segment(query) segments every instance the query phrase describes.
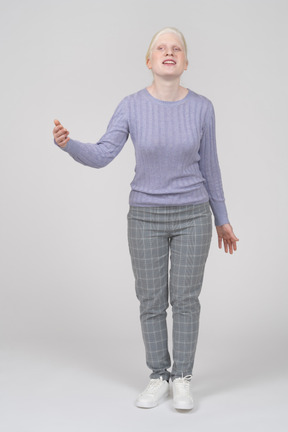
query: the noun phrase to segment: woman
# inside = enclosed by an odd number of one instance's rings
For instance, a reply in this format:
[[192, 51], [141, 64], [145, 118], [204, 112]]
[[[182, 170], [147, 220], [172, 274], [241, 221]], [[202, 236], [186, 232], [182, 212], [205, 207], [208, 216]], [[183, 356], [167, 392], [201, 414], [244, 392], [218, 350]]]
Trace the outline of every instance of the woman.
[[[136, 161], [135, 176], [131, 184], [128, 218], [128, 241], [135, 281], [136, 293], [140, 303], [140, 318], [148, 368], [152, 371], [148, 385], [136, 400], [136, 407], [152, 408], [168, 395], [169, 383], [171, 378], [173, 393], [173, 404], [176, 409], [193, 409], [191, 380], [198, 334], [200, 309], [199, 296], [201, 290], [205, 264], [210, 246], [212, 231], [211, 207], [215, 221], [219, 247], [232, 254], [238, 241], [229, 222], [226, 208], [216, 147], [214, 109], [211, 100], [180, 85], [180, 78], [188, 66], [186, 42], [181, 32], [174, 28], [164, 28], [153, 37], [146, 56], [146, 65], [154, 73], [152, 85], [126, 97], [120, 102], [110, 121], [106, 132], [96, 144], [86, 144], [69, 138], [69, 132], [56, 119], [53, 132], [55, 143], [80, 163], [97, 168], [103, 167], [110, 163], [122, 149], [130, 133], [135, 149]], [[169, 294], [173, 317], [173, 364], [170, 372], [171, 361], [168, 350], [166, 318]], [[169, 255], [171, 267], [168, 275]]]

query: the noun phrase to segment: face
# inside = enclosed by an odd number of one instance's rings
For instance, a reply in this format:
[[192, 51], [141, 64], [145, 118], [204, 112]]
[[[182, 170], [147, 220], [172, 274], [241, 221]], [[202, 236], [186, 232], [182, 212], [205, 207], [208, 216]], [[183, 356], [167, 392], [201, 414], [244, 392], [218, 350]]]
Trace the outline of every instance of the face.
[[153, 44], [151, 52], [150, 57], [147, 61], [147, 67], [152, 70], [153, 74], [165, 77], [177, 77], [181, 76], [185, 69], [187, 71], [188, 63], [185, 53], [185, 50], [181, 41], [177, 35], [172, 33], [168, 33], [160, 36], [158, 38]]

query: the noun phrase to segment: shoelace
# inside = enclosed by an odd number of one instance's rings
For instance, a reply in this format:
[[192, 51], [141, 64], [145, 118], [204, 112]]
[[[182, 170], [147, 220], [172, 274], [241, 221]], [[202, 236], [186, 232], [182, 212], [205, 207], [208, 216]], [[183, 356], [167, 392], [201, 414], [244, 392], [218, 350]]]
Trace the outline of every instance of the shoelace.
[[185, 396], [190, 394], [189, 390], [190, 388], [190, 382], [192, 378], [192, 375], [187, 375], [187, 376], [180, 378], [175, 379], [174, 382], [176, 390], [181, 395]]
[[152, 393], [160, 387], [163, 382], [163, 380], [159, 379], [151, 379], [148, 385], [144, 391], [143, 390], [142, 394]]

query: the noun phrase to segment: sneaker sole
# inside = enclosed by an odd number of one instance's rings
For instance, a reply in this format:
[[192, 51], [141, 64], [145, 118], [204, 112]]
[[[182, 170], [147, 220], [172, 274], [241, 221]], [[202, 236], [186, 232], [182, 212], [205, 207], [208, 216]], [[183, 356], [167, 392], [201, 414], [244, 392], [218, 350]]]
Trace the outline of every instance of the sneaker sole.
[[193, 409], [194, 405], [192, 402], [192, 404], [188, 404], [184, 402], [184, 403], [179, 402], [175, 403], [175, 401], [173, 404], [175, 409], [185, 410], [189, 410]]

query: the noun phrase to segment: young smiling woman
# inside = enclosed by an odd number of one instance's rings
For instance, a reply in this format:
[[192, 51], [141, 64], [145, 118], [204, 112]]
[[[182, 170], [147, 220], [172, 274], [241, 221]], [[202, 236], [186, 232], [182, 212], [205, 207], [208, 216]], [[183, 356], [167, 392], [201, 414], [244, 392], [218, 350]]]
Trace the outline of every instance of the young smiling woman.
[[[67, 130], [56, 119], [53, 131], [55, 143], [78, 162], [91, 167], [102, 168], [112, 161], [119, 153], [130, 135], [135, 148], [136, 167], [129, 198], [129, 211], [127, 217], [129, 250], [135, 279], [136, 295], [140, 303], [140, 319], [146, 355], [146, 363], [151, 371], [149, 383], [136, 399], [136, 407], [153, 408], [169, 394], [169, 379], [172, 383], [174, 409], [193, 409], [191, 381], [198, 336], [200, 307], [199, 297], [212, 236], [212, 212], [217, 232], [219, 249], [223, 245], [226, 253], [236, 251], [238, 239], [235, 235], [229, 221], [224, 196], [216, 146], [214, 106], [208, 98], [180, 85], [181, 76], [188, 66], [186, 42], [182, 33], [174, 28], [167, 27], [154, 35], [146, 54], [146, 64], [153, 74], [152, 85], [122, 99], [111, 118], [106, 132], [98, 142], [90, 144], [71, 139]], [[169, 300], [172, 307], [173, 319], [173, 365], [168, 348], [168, 339], [166, 319]], [[170, 262], [170, 273], [168, 276], [169, 258]]]
[[180, 79], [184, 71], [187, 70], [188, 62], [185, 47], [182, 43], [177, 34], [173, 33], [165, 33], [159, 35], [150, 47], [146, 62], [148, 68], [152, 70], [154, 78], [154, 80], [151, 86], [147, 88], [151, 95], [162, 100], [169, 101], [175, 101], [181, 99], [187, 95], [188, 90], [180, 85]]

